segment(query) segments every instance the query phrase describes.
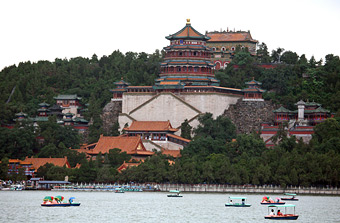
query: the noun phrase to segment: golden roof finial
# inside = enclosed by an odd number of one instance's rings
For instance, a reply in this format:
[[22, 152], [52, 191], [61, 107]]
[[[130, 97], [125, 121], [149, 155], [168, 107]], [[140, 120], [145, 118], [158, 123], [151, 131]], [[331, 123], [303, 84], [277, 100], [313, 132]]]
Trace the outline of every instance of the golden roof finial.
[[190, 19], [186, 19], [187, 21], [187, 23], [185, 24], [189, 25], [190, 23]]

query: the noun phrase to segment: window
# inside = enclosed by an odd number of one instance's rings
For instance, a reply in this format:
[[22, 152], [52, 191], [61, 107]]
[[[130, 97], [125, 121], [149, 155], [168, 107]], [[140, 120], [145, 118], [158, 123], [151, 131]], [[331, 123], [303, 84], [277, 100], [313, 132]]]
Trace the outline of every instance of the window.
[[226, 51], [226, 49], [227, 48], [223, 47], [222, 46], [221, 51]]

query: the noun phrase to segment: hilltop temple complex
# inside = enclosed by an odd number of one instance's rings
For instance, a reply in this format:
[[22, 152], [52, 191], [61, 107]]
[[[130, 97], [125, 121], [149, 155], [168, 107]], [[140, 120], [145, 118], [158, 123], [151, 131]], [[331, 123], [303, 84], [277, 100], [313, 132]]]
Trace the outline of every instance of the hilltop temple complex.
[[[213, 52], [207, 45], [207, 41], [212, 38], [200, 33], [191, 26], [190, 20], [187, 20], [186, 25], [181, 29], [173, 34], [165, 37], [170, 41], [169, 46], [164, 47], [165, 55], [164, 61], [161, 64], [160, 75], [153, 86], [131, 86], [123, 80], [116, 82], [116, 88], [111, 90], [113, 94], [112, 102], [121, 103], [122, 108], [118, 118], [120, 130], [136, 121], [169, 121], [175, 129], [179, 129], [181, 124], [187, 119], [192, 127], [198, 126], [198, 115], [208, 112], [212, 113], [214, 118], [222, 114], [228, 108], [230, 104], [234, 104], [243, 97], [244, 92], [240, 89], [221, 87], [219, 85], [219, 81], [215, 79], [213, 62], [210, 60]], [[180, 130], [175, 133], [180, 136]]]
[[[187, 143], [184, 138], [179, 137], [181, 133], [180, 126], [186, 119], [194, 129], [198, 126], [198, 117], [206, 112], [213, 113], [213, 118], [222, 115], [230, 118], [236, 126], [238, 133], [247, 133], [256, 132], [260, 133], [267, 146], [272, 146], [271, 138], [278, 130], [279, 124], [286, 120], [290, 119], [289, 134], [302, 138], [305, 142], [309, 141], [313, 132], [313, 125], [329, 117], [330, 113], [317, 104], [313, 107], [307, 103], [303, 105], [299, 104], [299, 111], [289, 111], [261, 98], [265, 90], [261, 88], [262, 83], [253, 79], [244, 83], [247, 87], [240, 89], [220, 87], [219, 82], [215, 77], [214, 73], [216, 69], [225, 67], [231, 60], [236, 46], [247, 47], [252, 55], [256, 55], [256, 45], [258, 41], [253, 39], [249, 32], [234, 32], [230, 31], [216, 32], [208, 32], [204, 35], [193, 28], [189, 19], [186, 24], [183, 28], [171, 35], [164, 37], [170, 41], [168, 46], [164, 47], [165, 57], [161, 64], [159, 77], [153, 86], [132, 86], [123, 80], [115, 82], [116, 88], [111, 90], [113, 94], [111, 101], [117, 107], [121, 108], [118, 118], [120, 129], [127, 131], [130, 136], [140, 136], [148, 146], [144, 146], [149, 150], [153, 149], [160, 150], [164, 149], [171, 150], [182, 149]], [[153, 128], [161, 123], [171, 123], [171, 128], [163, 128], [153, 132]], [[302, 105], [306, 118], [301, 118]], [[173, 146], [169, 146], [170, 141], [176, 142]]]

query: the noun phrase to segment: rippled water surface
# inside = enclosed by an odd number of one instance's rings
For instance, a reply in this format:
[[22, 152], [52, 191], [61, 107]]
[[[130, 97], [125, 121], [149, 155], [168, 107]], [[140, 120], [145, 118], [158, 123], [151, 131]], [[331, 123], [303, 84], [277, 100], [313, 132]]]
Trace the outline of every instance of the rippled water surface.
[[[199, 222], [273, 222], [270, 220], [265, 220], [264, 217], [268, 212], [268, 207], [259, 204], [264, 195], [245, 194], [193, 193], [183, 193], [183, 198], [167, 198], [167, 193], [159, 192], [128, 192], [124, 193], [102, 192], [89, 192], [23, 191], [0, 191], [0, 222], [109, 222]], [[340, 197], [320, 196], [297, 196], [300, 200], [296, 202], [286, 202], [296, 205], [296, 214], [300, 215], [296, 222], [340, 222]], [[44, 196], [56, 196], [61, 195], [67, 199], [72, 196], [77, 197], [76, 201], [82, 204], [78, 207], [41, 207], [40, 205]], [[225, 207], [224, 205], [228, 200], [228, 196], [245, 196], [248, 198], [247, 202], [253, 205], [249, 208], [239, 208]], [[267, 195], [273, 198], [279, 197], [277, 195]], [[293, 222], [291, 221], [279, 221], [282, 222]]]

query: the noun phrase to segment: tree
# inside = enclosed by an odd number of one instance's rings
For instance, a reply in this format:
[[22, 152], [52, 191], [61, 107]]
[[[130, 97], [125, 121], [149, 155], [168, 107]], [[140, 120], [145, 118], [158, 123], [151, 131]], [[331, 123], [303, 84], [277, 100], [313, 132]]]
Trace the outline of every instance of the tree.
[[185, 120], [181, 125], [181, 137], [191, 140], [191, 132], [192, 128], [189, 124], [188, 120], [186, 118]]
[[340, 152], [340, 125], [338, 121], [333, 118], [329, 118], [316, 126], [315, 125], [313, 137], [311, 141], [311, 143], [316, 150], [320, 152], [328, 152], [329, 150], [333, 150], [337, 152]]
[[114, 136], [119, 136], [120, 135], [119, 128], [119, 123], [117, 122], [116, 121], [112, 127], [111, 135]]
[[236, 129], [235, 125], [231, 122], [229, 118], [223, 116], [219, 116], [214, 120], [211, 113], [205, 113], [198, 118], [199, 124], [195, 130], [194, 128], [195, 137], [205, 137], [209, 136], [213, 139], [220, 139], [226, 141], [231, 141], [236, 135]]
[[244, 49], [242, 49], [238, 46], [235, 51], [235, 54], [233, 58], [232, 63], [240, 66], [251, 65], [253, 64], [254, 60], [250, 53], [249, 54], [248, 48]]
[[277, 49], [272, 51], [271, 58], [273, 63], [274, 62], [281, 63], [281, 58], [283, 51], [284, 53], [284, 48], [277, 48]]
[[282, 55], [281, 57], [281, 61], [287, 64], [297, 64], [299, 57], [295, 52], [289, 51], [285, 51]]
[[263, 42], [260, 45], [259, 43], [259, 48], [257, 50], [257, 60], [261, 63], [269, 63], [271, 62], [271, 58], [270, 58], [267, 45]]

